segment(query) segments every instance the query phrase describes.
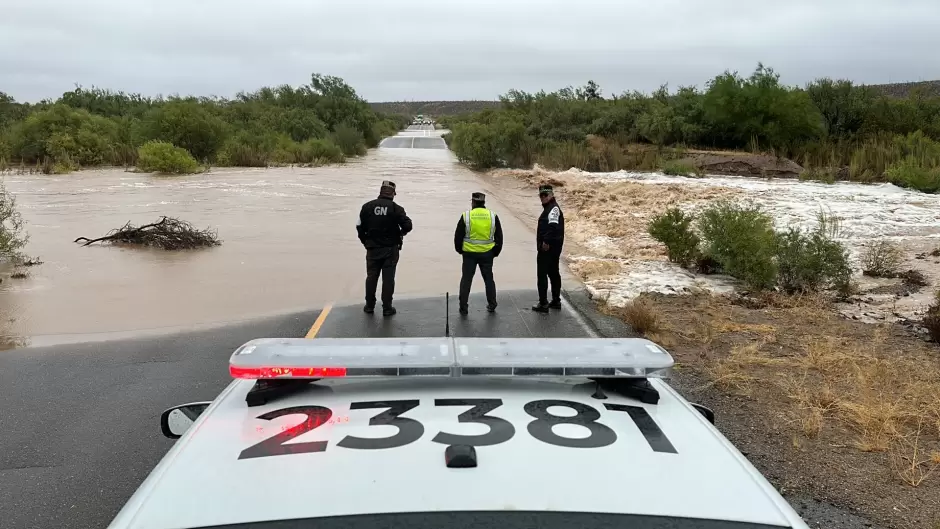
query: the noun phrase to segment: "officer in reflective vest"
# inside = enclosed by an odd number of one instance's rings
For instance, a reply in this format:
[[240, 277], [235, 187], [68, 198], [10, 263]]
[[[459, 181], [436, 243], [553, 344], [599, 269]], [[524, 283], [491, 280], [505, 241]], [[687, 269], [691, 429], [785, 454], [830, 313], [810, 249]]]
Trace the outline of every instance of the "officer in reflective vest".
[[472, 194], [471, 208], [463, 213], [458, 221], [454, 237], [455, 251], [463, 256], [462, 273], [458, 300], [460, 313], [466, 315], [469, 311], [469, 294], [477, 267], [479, 267], [485, 286], [488, 312], [494, 312], [497, 305], [496, 287], [493, 276], [493, 260], [502, 252], [503, 236], [500, 221], [497, 215], [485, 207], [485, 197], [483, 193], [476, 192]]

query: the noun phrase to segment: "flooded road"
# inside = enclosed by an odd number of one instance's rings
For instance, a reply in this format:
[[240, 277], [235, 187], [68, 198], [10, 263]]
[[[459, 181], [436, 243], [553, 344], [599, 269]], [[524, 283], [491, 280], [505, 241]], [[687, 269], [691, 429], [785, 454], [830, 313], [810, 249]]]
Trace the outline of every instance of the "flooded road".
[[[453, 232], [460, 213], [469, 206], [470, 194], [484, 186], [472, 172], [460, 166], [435, 131], [405, 131], [366, 156], [341, 165], [317, 168], [212, 169], [211, 173], [179, 177], [158, 177], [116, 169], [88, 171], [67, 175], [6, 175], [4, 184], [15, 194], [30, 237], [26, 252], [45, 263], [30, 269], [29, 279], [5, 279], [0, 286], [0, 308], [5, 334], [32, 346], [114, 336], [143, 330], [188, 328], [318, 307], [330, 303], [361, 303], [365, 273], [364, 252], [356, 236], [355, 225], [361, 203], [376, 197], [381, 180], [389, 179], [398, 183], [398, 199], [414, 222], [415, 231], [406, 238], [396, 280], [396, 297], [456, 294], [460, 275], [460, 256], [453, 251]], [[86, 248], [72, 242], [78, 236], [98, 237], [129, 222], [139, 225], [159, 220], [161, 215], [174, 216], [200, 227], [216, 229], [223, 245], [206, 250], [173, 252], [93, 245]], [[522, 224], [494, 196], [488, 196], [488, 205], [500, 214], [507, 243], [494, 268], [498, 288], [535, 288], [533, 228]], [[482, 291], [482, 281], [477, 276], [473, 291]], [[540, 207], [535, 196], [530, 207], [536, 212]]]

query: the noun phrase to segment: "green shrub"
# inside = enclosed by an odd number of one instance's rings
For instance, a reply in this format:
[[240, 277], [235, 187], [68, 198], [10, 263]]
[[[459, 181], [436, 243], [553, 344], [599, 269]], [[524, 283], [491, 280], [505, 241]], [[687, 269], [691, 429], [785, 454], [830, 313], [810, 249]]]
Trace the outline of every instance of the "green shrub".
[[842, 244], [829, 237], [825, 226], [821, 225], [814, 230], [807, 233], [795, 228], [791, 228], [777, 235], [777, 247], [776, 252], [778, 272], [778, 282], [781, 289], [788, 293], [817, 291], [826, 288], [834, 288], [842, 292], [847, 291], [851, 276], [851, 268], [848, 261], [848, 252]]
[[673, 161], [664, 162], [662, 170], [665, 175], [691, 177], [700, 175], [700, 170], [694, 165], [690, 163], [675, 160]]
[[704, 253], [718, 263], [724, 272], [745, 282], [748, 287], [759, 290], [772, 287], [777, 279], [777, 266], [775, 262], [776, 238], [771, 217], [757, 207], [751, 206], [743, 206], [727, 201], [720, 201], [709, 206], [702, 212], [698, 223], [701, 236], [705, 244]]
[[344, 123], [337, 126], [332, 135], [333, 142], [337, 145], [346, 156], [354, 156], [366, 154], [366, 147], [363, 135], [359, 130], [348, 124]]
[[224, 142], [226, 134], [224, 122], [215, 115], [211, 106], [192, 101], [184, 101], [172, 100], [149, 112], [144, 121], [144, 128], [149, 139], [162, 141], [179, 146], [200, 160], [213, 158]]
[[215, 162], [218, 166], [228, 167], [232, 166], [243, 167], [267, 167], [277, 143], [275, 134], [256, 134], [241, 130], [236, 136], [227, 140], [216, 155]]
[[501, 152], [500, 139], [493, 128], [481, 123], [458, 123], [451, 134], [451, 148], [460, 161], [467, 164], [475, 169], [484, 169], [502, 166], [504, 162]]
[[649, 224], [648, 231], [652, 237], [666, 246], [669, 260], [685, 267], [691, 265], [699, 257], [699, 238], [691, 228], [694, 217], [685, 213], [678, 208], [674, 207], [661, 214], [654, 217]]
[[201, 167], [187, 150], [175, 146], [170, 143], [155, 140], [146, 143], [139, 148], [137, 169], [141, 171], [169, 174], [189, 174], [201, 171]]
[[295, 163], [314, 163], [318, 164], [329, 163], [340, 163], [345, 160], [345, 156], [342, 150], [338, 146], [328, 139], [311, 139], [300, 145], [297, 155], [295, 159]]
[[27, 163], [39, 163], [48, 158], [89, 166], [112, 162], [114, 158], [113, 144], [117, 141], [118, 129], [116, 122], [103, 117], [92, 115], [83, 110], [76, 110], [61, 104], [57, 104], [42, 110], [36, 111], [29, 115], [10, 132], [13, 143], [12, 147], [13, 155]]
[[936, 193], [940, 192], [940, 167], [929, 168], [923, 165], [913, 156], [910, 156], [901, 161], [894, 163], [886, 170], [885, 174], [890, 182], [900, 187], [910, 188], [927, 193]]

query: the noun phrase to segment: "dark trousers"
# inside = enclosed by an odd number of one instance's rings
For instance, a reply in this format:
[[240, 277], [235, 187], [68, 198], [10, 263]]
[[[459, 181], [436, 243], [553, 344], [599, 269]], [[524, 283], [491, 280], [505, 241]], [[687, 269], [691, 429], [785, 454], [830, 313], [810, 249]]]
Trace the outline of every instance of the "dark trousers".
[[460, 307], [467, 307], [471, 286], [477, 267], [479, 267], [481, 275], [484, 281], [487, 301], [490, 307], [496, 307], [497, 303], [496, 288], [493, 276], [493, 265], [494, 257], [492, 251], [479, 253], [463, 252], [462, 274], [460, 283], [459, 300]]
[[367, 306], [374, 307], [376, 303], [376, 292], [380, 273], [382, 280], [382, 291], [381, 295], [383, 307], [391, 307], [394, 293], [396, 268], [399, 260], [399, 248], [395, 247], [368, 249], [366, 256], [366, 265], [367, 275], [365, 285], [365, 300]]
[[548, 282], [551, 281], [552, 302], [560, 302], [561, 279], [559, 270], [560, 252], [551, 250], [545, 251], [540, 250], [537, 255], [537, 287], [540, 303], [544, 304], [548, 302], [547, 296]]

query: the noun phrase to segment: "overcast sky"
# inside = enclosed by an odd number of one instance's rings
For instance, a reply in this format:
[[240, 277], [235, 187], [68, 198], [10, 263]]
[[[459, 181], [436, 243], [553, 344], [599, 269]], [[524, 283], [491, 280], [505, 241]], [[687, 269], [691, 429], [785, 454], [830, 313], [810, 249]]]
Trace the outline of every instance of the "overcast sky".
[[785, 82], [798, 85], [822, 76], [877, 83], [940, 79], [940, 0], [332, 0], [0, 0], [0, 90], [23, 102], [57, 97], [77, 84], [155, 95], [171, 93], [227, 96], [264, 86], [307, 83], [311, 72], [341, 76], [369, 101], [407, 100], [494, 99], [509, 89], [552, 90], [594, 79], [607, 94], [633, 90], [650, 91], [661, 85], [700, 85], [726, 69], [749, 73], [760, 60], [780, 73]]

